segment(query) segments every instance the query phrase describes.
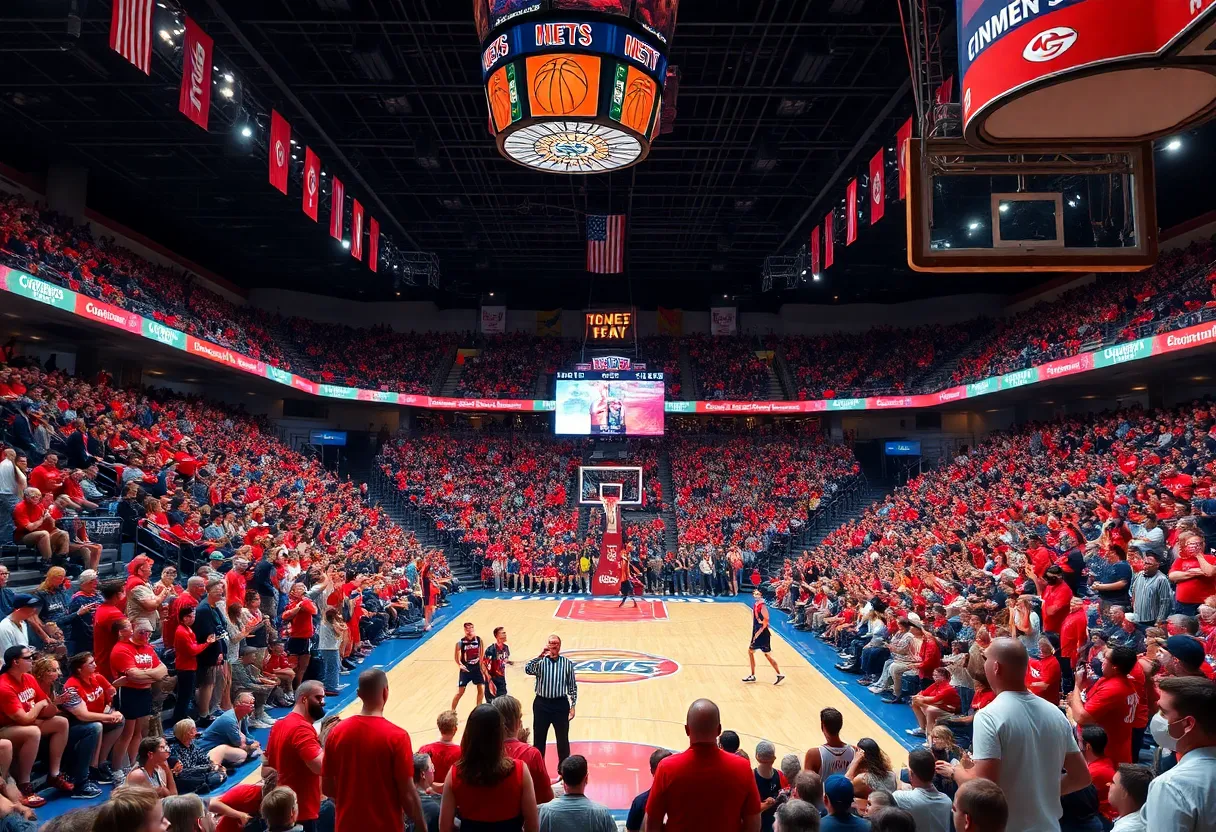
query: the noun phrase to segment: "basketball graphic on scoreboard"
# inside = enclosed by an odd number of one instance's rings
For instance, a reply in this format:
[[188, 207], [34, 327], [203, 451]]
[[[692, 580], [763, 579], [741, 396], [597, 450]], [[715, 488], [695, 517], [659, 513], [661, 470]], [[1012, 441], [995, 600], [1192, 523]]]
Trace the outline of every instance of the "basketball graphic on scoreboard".
[[600, 65], [598, 58], [586, 55], [561, 54], [555, 55], [530, 56], [526, 59], [532, 116], [595, 116], [597, 112]]
[[645, 134], [649, 125], [657, 94], [657, 85], [655, 81], [635, 68], [629, 68], [623, 102], [621, 123], [637, 132]]

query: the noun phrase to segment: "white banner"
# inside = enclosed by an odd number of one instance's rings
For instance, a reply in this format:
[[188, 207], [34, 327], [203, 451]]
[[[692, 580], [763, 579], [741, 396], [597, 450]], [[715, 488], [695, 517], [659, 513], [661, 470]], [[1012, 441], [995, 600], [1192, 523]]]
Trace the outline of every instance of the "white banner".
[[711, 317], [710, 326], [711, 336], [734, 336], [737, 332], [737, 307], [711, 307], [710, 313]]
[[503, 334], [506, 330], [506, 306], [481, 306], [481, 332], [484, 334]]

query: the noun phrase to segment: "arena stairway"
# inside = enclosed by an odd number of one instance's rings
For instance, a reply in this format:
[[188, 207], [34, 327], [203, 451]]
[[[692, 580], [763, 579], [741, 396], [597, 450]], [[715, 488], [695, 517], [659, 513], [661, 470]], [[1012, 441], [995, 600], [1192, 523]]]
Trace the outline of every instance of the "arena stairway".
[[370, 502], [378, 504], [395, 523], [414, 534], [424, 548], [442, 550], [453, 573], [467, 587], [481, 587], [480, 567], [474, 565], [472, 557], [461, 544], [455, 542], [455, 534], [440, 533], [435, 527], [434, 521], [423, 512], [409, 505], [408, 501], [396, 491], [395, 485], [387, 479], [378, 467], [374, 467], [368, 482]]
[[686, 344], [681, 340], [679, 347], [679, 359], [681, 390], [683, 400], [690, 401], [699, 399], [698, 382]]
[[766, 360], [765, 365], [768, 380], [767, 385], [766, 393], [768, 401], [782, 400], [786, 399], [786, 393], [782, 385], [772, 362]]
[[455, 397], [457, 388], [464, 369], [464, 364], [457, 360], [454, 360], [451, 365], [439, 391], [439, 395], [446, 397]]
[[663, 493], [664, 509], [660, 512], [665, 524], [664, 535], [664, 541], [667, 552], [676, 552], [678, 548], [678, 531], [675, 510], [675, 490], [672, 476], [670, 459], [666, 451], [662, 451], [659, 456], [658, 463], [659, 478]]

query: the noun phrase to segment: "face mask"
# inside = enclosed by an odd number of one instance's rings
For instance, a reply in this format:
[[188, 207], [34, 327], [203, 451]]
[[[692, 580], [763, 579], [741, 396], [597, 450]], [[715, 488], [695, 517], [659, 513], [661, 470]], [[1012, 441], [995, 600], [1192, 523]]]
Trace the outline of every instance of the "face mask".
[[1159, 712], [1154, 715], [1150, 721], [1149, 728], [1152, 736], [1157, 744], [1162, 748], [1172, 752], [1176, 751], [1177, 743], [1177, 739], [1172, 736], [1170, 732], [1170, 724], [1162, 714]]

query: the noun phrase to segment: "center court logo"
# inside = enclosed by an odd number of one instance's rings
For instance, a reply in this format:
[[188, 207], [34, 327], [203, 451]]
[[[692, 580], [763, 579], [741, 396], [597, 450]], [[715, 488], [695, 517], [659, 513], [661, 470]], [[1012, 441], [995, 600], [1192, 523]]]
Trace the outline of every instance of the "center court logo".
[[645, 681], [675, 674], [679, 669], [678, 663], [668, 658], [634, 651], [605, 648], [563, 651], [563, 655], [574, 663], [577, 681], [587, 683], [628, 683]]

